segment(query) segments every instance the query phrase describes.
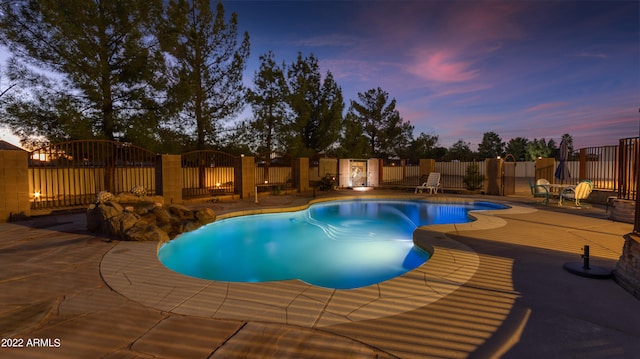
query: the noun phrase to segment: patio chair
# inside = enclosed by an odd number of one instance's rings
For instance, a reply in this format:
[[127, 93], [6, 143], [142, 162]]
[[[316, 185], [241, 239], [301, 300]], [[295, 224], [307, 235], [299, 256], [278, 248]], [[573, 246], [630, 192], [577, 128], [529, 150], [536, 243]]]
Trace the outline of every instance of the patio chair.
[[438, 188], [440, 188], [441, 192], [444, 193], [442, 186], [440, 182], [440, 178], [441, 174], [436, 172], [431, 172], [427, 178], [426, 182], [421, 185], [416, 187], [414, 193], [423, 193], [423, 190], [427, 190], [429, 194], [437, 194]]
[[529, 179], [529, 183], [532, 196], [535, 198], [537, 197], [544, 198], [544, 205], [548, 204], [550, 195], [549, 188], [549, 184], [548, 180], [542, 179], [536, 180], [536, 184], [533, 184]]
[[579, 183], [575, 186], [571, 186], [564, 188], [562, 192], [559, 197], [559, 205], [563, 205], [563, 200], [565, 199], [574, 200], [576, 207], [580, 207], [584, 205], [580, 202], [587, 198], [591, 193], [593, 189], [593, 183], [588, 180], [584, 180]]

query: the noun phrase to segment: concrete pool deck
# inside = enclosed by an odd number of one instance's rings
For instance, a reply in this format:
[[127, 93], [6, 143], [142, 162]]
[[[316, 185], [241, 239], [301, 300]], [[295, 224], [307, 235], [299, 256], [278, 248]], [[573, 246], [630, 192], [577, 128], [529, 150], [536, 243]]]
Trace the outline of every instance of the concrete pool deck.
[[[580, 261], [583, 245], [591, 245], [591, 264], [613, 269], [622, 251], [623, 235], [632, 231], [633, 225], [606, 220], [605, 210], [597, 207], [586, 209], [536, 205], [530, 197], [469, 196], [461, 197], [511, 204], [511, 210], [478, 213], [479, 221], [461, 225], [437, 226], [415, 232], [420, 241], [424, 238], [435, 248], [434, 257], [419, 268], [387, 282], [355, 290], [336, 291], [310, 286], [297, 281], [269, 283], [220, 283], [184, 277], [165, 269], [155, 258], [157, 243], [113, 242], [86, 232], [84, 214], [53, 215], [0, 225], [0, 326], [4, 345], [23, 343], [23, 348], [0, 348], [1, 357], [206, 358], [461, 358], [469, 357], [540, 358], [594, 357], [633, 358], [640, 352], [640, 302], [612, 280], [588, 279], [563, 271], [563, 263]], [[193, 205], [212, 207], [220, 215], [240, 211], [275, 211], [283, 208], [304, 206], [311, 198], [302, 194], [261, 198], [258, 204], [246, 200]], [[449, 195], [411, 195], [411, 198], [460, 199]], [[375, 190], [374, 195], [403, 195], [407, 193]], [[330, 195], [351, 196], [353, 191], [336, 191]]]

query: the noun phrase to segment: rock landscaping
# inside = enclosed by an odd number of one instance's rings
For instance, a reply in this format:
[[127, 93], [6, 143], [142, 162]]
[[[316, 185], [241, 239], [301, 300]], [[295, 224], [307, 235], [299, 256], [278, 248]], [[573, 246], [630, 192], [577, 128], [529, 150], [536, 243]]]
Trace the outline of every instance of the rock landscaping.
[[208, 208], [193, 211], [181, 205], [173, 204], [165, 205], [163, 197], [159, 196], [146, 196], [145, 192], [136, 187], [131, 192], [114, 195], [108, 192], [99, 192], [95, 203], [91, 204], [87, 210], [87, 227], [89, 231], [104, 234], [116, 239], [131, 241], [155, 241], [164, 242], [174, 238], [181, 233], [192, 231], [204, 225], [215, 221], [216, 217], [215, 212]]

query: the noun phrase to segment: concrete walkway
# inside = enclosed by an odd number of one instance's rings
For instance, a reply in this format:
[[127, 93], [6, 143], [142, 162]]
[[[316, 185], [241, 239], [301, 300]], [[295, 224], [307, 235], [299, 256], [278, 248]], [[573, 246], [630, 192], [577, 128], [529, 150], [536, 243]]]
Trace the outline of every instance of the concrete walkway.
[[[488, 357], [521, 358], [635, 358], [640, 351], [640, 302], [612, 280], [588, 279], [563, 271], [563, 263], [581, 261], [582, 246], [591, 246], [591, 264], [613, 269], [622, 249], [623, 235], [632, 231], [632, 225], [607, 220], [603, 208], [579, 209], [536, 205], [527, 197], [475, 197], [483, 200], [509, 203], [513, 209], [475, 214], [478, 220], [469, 224], [430, 227], [416, 231], [416, 239], [435, 246], [434, 257], [418, 269], [384, 283], [355, 290], [339, 291], [318, 288], [296, 281], [269, 283], [222, 283], [182, 277], [164, 268], [155, 257], [156, 243], [115, 242], [86, 233], [84, 214], [53, 215], [0, 226], [0, 329], [3, 339], [0, 357], [21, 358], [287, 358], [483, 358]], [[246, 200], [194, 205], [212, 207], [220, 215], [241, 211], [276, 211], [283, 207], [300, 208], [312, 199], [302, 195], [261, 198], [258, 204]], [[374, 195], [408, 195], [400, 192], [374, 191]], [[337, 191], [330, 196], [351, 196], [352, 191]], [[445, 196], [428, 197], [443, 201]], [[6, 348], [21, 344], [22, 348]]]

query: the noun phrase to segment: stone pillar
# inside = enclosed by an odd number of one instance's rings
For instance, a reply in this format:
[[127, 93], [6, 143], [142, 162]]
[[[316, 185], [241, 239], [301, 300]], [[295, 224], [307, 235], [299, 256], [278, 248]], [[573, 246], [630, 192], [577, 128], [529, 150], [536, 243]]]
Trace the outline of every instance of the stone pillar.
[[14, 150], [0, 150], [0, 222], [5, 222], [10, 221], [11, 217], [30, 216], [30, 202], [28, 170], [28, 152], [20, 149]]
[[640, 299], [640, 237], [633, 233], [631, 233], [624, 236], [625, 242], [623, 248], [623, 252], [618, 262], [614, 271], [614, 280], [624, 288], [635, 296]]
[[241, 199], [255, 199], [256, 183], [256, 177], [255, 157], [249, 157], [241, 156], [240, 161], [240, 165], [237, 167], [234, 175], [235, 179], [236, 192], [239, 193]]
[[163, 196], [164, 200], [166, 204], [178, 204], [183, 202], [182, 192], [183, 186], [181, 155], [166, 155], [158, 155], [156, 163], [156, 190], [157, 194]]
[[485, 160], [486, 172], [486, 193], [490, 195], [502, 195], [502, 159], [493, 158], [489, 158]]
[[294, 163], [293, 174], [294, 185], [298, 188], [298, 193], [305, 192], [310, 189], [309, 180], [309, 158], [304, 157], [295, 159]]
[[428, 176], [429, 173], [434, 172], [435, 172], [435, 162], [437, 162], [433, 159], [420, 159], [419, 162], [419, 172], [420, 176]]

